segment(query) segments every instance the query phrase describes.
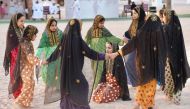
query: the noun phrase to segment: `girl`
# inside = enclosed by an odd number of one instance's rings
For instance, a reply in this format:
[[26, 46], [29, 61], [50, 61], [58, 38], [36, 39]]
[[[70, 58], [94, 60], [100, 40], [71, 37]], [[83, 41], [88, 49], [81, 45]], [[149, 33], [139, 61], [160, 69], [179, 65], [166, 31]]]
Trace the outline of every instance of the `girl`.
[[[41, 72], [40, 73], [42, 76], [42, 78], [46, 85], [45, 90], [45, 97], [44, 102], [45, 104], [50, 103], [53, 101], [59, 100], [60, 98], [60, 81], [60, 71], [59, 66], [60, 68], [60, 63], [58, 62], [56, 62], [61, 60], [55, 60], [57, 61], [55, 62], [50, 63], [52, 64], [44, 65], [39, 69], [39, 67], [37, 67], [37, 70]], [[48, 21], [46, 28], [42, 35], [42, 37], [39, 44], [37, 51], [37, 57], [44, 60], [45, 59], [49, 58], [49, 57], [57, 47], [58, 45], [61, 41], [63, 37], [63, 33], [62, 32], [57, 26], [57, 20], [53, 19], [55, 18], [50, 18]], [[58, 72], [54, 73], [56, 69], [56, 71]], [[39, 72], [36, 73], [39, 74]], [[55, 94], [52, 94], [53, 93]]]
[[33, 97], [35, 81], [34, 80], [34, 66], [37, 65], [41, 65], [42, 63], [42, 61], [38, 59], [38, 58], [34, 56], [34, 49], [31, 41], [34, 41], [38, 32], [37, 28], [31, 25], [28, 25], [25, 29], [24, 31], [23, 38], [19, 46], [18, 54], [17, 59], [16, 66], [14, 70], [14, 75], [15, 81], [12, 88], [13, 93], [18, 86], [18, 83], [22, 82], [23, 86], [21, 90], [21, 94], [15, 99], [15, 106], [22, 107], [29, 107], [32, 101]]
[[[132, 13], [132, 22], [128, 31], [126, 33], [125, 31], [124, 39], [123, 39], [126, 43], [133, 38], [136, 37], [136, 34], [138, 30], [142, 27], [145, 21], [145, 16], [146, 16], [145, 12], [142, 8], [138, 7], [134, 7], [136, 8], [133, 8]], [[139, 83], [139, 79], [137, 75], [137, 70], [135, 66], [136, 63], [135, 62], [136, 51], [134, 51], [132, 52], [123, 58], [125, 59], [126, 71], [130, 81], [133, 87], [136, 87]]]
[[175, 11], [166, 10], [165, 8], [163, 15], [164, 26], [164, 32], [166, 37], [167, 57], [165, 69], [165, 79], [164, 92], [167, 97], [169, 101], [173, 101], [175, 104], [179, 105], [180, 103], [181, 92], [182, 90], [185, 86], [186, 81], [190, 76], [190, 70], [189, 65], [187, 60], [185, 46], [183, 36], [181, 25], [177, 15], [176, 16]]
[[[108, 30], [104, 27], [105, 19], [103, 16], [99, 15], [97, 15], [94, 20], [93, 26], [89, 29], [87, 34], [85, 38], [86, 42], [90, 47], [91, 48], [96, 51], [99, 52], [105, 52], [105, 46], [106, 42], [113, 42], [117, 44], [123, 44], [123, 41], [120, 39], [112, 35], [109, 30]], [[92, 63], [91, 63], [94, 74], [95, 74], [95, 71], [97, 74], [96, 75], [94, 88], [96, 87], [101, 77], [101, 74], [103, 70], [103, 61], [100, 61], [98, 65], [99, 66], [95, 66], [97, 65], [97, 61], [92, 61]], [[96, 68], [98, 68], [97, 73], [96, 71]]]
[[8, 30], [7, 37], [5, 53], [3, 65], [5, 70], [5, 74], [6, 76], [10, 73], [9, 91], [9, 97], [13, 98], [17, 98], [17, 97], [21, 92], [22, 85], [23, 84], [19, 83], [18, 82], [19, 86], [15, 92], [13, 94], [10, 89], [15, 80], [14, 78], [14, 74], [13, 72], [15, 68], [16, 61], [18, 52], [18, 47], [20, 40], [22, 37], [23, 32], [24, 28], [24, 24], [25, 18], [23, 14], [19, 13], [14, 15], [13, 16], [11, 19]]
[[[104, 103], [111, 102], [116, 100], [120, 97], [121, 97], [123, 101], [131, 100], [130, 97], [127, 82], [127, 77], [125, 72], [125, 68], [123, 62], [123, 60], [121, 56], [117, 56], [114, 60], [109, 59], [105, 61], [104, 62], [104, 66], [101, 79], [96, 90], [93, 95], [93, 101], [99, 103]], [[107, 42], [106, 45], [106, 53], [111, 53], [116, 51], [119, 49], [118, 45], [114, 44], [110, 43], [112, 42]]]
[[[165, 51], [164, 35], [162, 25], [160, 20], [158, 16], [151, 14], [143, 26], [138, 32], [136, 37], [132, 39], [123, 47], [119, 51], [114, 53], [110, 55], [110, 58], [114, 59], [115, 57], [119, 55], [124, 56], [135, 50], [137, 51], [137, 54], [135, 58], [136, 60], [136, 66], [138, 73], [139, 83], [136, 89], [136, 95], [135, 97], [136, 105], [133, 109], [153, 109], [155, 102], [154, 97], [155, 97], [157, 81], [161, 79], [164, 74], [164, 65], [166, 52]], [[159, 82], [163, 84], [163, 80]]]
[[61, 94], [61, 101], [60, 105], [61, 109], [90, 109], [89, 103], [88, 100], [88, 92], [89, 88], [88, 83], [83, 73], [82, 72], [84, 61], [84, 56], [86, 56], [92, 59], [97, 60], [104, 60], [105, 58], [105, 54], [101, 54], [96, 52], [88, 47], [86, 43], [83, 40], [81, 34], [81, 23], [76, 19], [72, 19], [68, 23], [64, 32], [64, 38], [62, 42], [61, 43], [47, 60], [48, 63], [52, 62], [59, 58], [60, 56], [61, 60], [61, 68], [60, 66], [61, 72], [61, 78], [60, 82]]
[[[55, 18], [50, 18], [48, 21], [46, 28], [43, 33], [41, 38], [40, 41], [37, 51], [36, 56], [41, 59], [43, 58], [46, 59], [51, 55], [56, 48], [59, 43], [61, 42], [62, 38], [63, 35], [61, 30], [57, 27], [57, 20], [53, 19]], [[40, 72], [42, 76], [43, 81], [47, 84], [49, 79], [47, 77], [48, 74], [52, 74], [49, 70], [47, 73], [47, 66], [45, 65], [46, 66], [42, 66], [42, 69], [41, 67]], [[53, 64], [52, 67], [54, 67]], [[52, 77], [48, 77], [50, 78]]]

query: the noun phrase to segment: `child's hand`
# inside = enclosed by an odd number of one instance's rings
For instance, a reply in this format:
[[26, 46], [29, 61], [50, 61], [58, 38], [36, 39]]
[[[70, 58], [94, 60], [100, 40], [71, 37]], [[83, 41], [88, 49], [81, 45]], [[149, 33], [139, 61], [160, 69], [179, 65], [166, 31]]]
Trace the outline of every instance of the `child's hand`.
[[48, 64], [49, 63], [45, 60], [43, 60], [42, 63], [42, 65]]

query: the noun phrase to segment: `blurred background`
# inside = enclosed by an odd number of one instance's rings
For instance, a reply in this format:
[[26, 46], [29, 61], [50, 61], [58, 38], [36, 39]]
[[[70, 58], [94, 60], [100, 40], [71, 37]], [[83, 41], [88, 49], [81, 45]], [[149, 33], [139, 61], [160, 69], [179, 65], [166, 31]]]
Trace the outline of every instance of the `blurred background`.
[[148, 11], [149, 7], [154, 6], [156, 6], [158, 10], [166, 6], [167, 7], [171, 9], [175, 9], [178, 15], [185, 16], [190, 16], [190, 0], [0, 0], [0, 19], [7, 19], [11, 18], [12, 15], [19, 12], [24, 14], [25, 15], [27, 19], [35, 19], [32, 17], [35, 12], [40, 13], [42, 13], [42, 17], [39, 16], [39, 19], [46, 19], [52, 16], [58, 19], [68, 19], [72, 18], [76, 7], [74, 4], [75, 1], [78, 1], [79, 6], [76, 8], [80, 9], [78, 11], [81, 19], [90, 19], [94, 18], [95, 15], [100, 14], [101, 14], [107, 18], [115, 18], [130, 17], [131, 7], [132, 4], [135, 4], [141, 6], [146, 10], [144, 11]]

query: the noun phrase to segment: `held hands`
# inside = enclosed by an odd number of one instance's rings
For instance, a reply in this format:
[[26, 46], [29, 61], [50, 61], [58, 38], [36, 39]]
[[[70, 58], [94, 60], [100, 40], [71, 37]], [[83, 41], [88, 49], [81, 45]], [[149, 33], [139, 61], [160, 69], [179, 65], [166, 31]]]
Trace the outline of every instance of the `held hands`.
[[118, 52], [114, 52], [116, 53], [109, 53], [111, 54], [107, 53], [105, 54], [105, 58], [106, 60], [111, 59], [113, 60], [119, 55]]
[[41, 65], [45, 65], [49, 63], [45, 60], [44, 59], [41, 63]]

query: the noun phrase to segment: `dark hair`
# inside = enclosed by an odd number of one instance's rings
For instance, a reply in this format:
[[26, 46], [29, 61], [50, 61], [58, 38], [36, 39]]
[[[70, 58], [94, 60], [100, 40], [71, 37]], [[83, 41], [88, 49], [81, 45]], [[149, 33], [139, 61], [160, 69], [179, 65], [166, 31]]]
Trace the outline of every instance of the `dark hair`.
[[55, 22], [56, 22], [56, 26], [57, 24], [57, 20], [53, 19], [50, 20], [50, 25], [49, 25], [50, 27], [52, 23]]
[[38, 32], [38, 30], [35, 26], [29, 25], [25, 28], [23, 35], [23, 38], [30, 41], [31, 41], [34, 34], [35, 36]]
[[17, 19], [16, 17], [17, 22], [21, 17], [25, 16], [21, 13], [17, 13]]
[[106, 18], [102, 17], [99, 22], [104, 22], [106, 20], [104, 19]]
[[105, 42], [111, 45], [113, 50], [113, 52], [115, 52], [119, 50], [119, 48], [118, 44], [114, 43], [107, 41], [109, 42]]

